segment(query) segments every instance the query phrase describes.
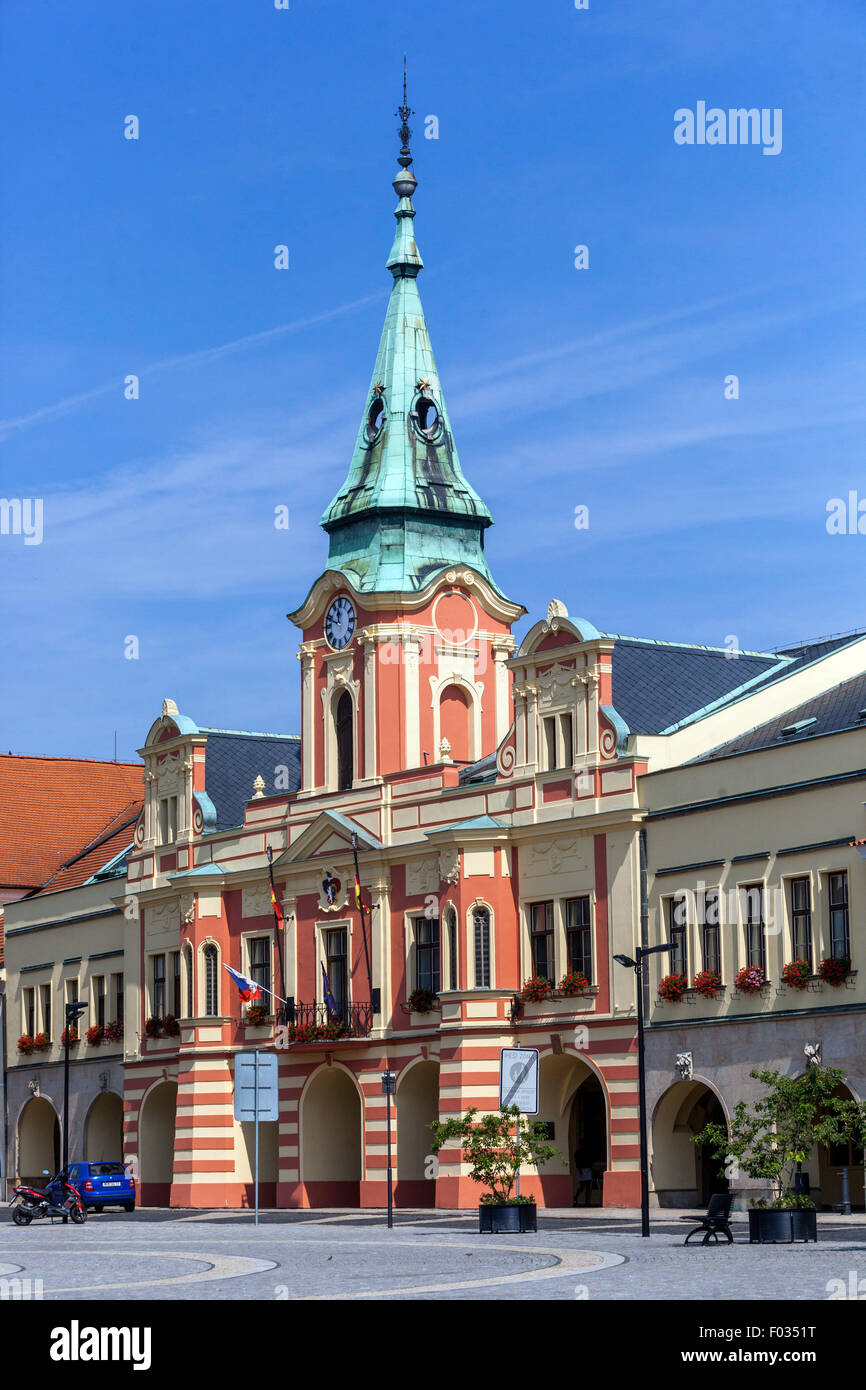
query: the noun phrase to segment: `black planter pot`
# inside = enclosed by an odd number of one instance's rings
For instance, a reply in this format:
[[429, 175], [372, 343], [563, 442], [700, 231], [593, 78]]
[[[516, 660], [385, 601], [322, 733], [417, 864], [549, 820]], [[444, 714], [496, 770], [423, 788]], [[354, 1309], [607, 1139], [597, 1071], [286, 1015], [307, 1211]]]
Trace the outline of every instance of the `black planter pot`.
[[751, 1209], [749, 1213], [749, 1235], [750, 1243], [792, 1243], [798, 1241], [808, 1241], [817, 1242], [817, 1214], [815, 1210], [779, 1209]]
[[522, 1203], [518, 1205], [494, 1204], [479, 1204], [479, 1232], [496, 1234], [503, 1233], [524, 1233], [537, 1231], [537, 1209], [535, 1203]]

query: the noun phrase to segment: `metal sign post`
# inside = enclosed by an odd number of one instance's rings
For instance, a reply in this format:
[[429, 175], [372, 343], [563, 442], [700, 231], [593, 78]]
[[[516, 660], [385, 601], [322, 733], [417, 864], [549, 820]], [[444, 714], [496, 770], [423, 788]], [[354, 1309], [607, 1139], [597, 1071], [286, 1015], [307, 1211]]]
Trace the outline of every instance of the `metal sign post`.
[[[536, 1048], [521, 1048], [518, 1043], [514, 1048], [505, 1048], [500, 1050], [500, 1107], [516, 1106], [518, 1110], [517, 1121], [517, 1140], [519, 1146], [521, 1114], [538, 1114], [538, 1086], [539, 1054]], [[520, 1196], [520, 1166], [518, 1162], [516, 1178], [516, 1195]]]
[[264, 1053], [257, 1051], [235, 1054], [234, 1118], [241, 1122], [253, 1122], [255, 1127], [254, 1148], [254, 1182], [255, 1224], [259, 1225], [259, 1121], [277, 1121], [279, 1112], [278, 1093], [278, 1059], [275, 1053]]
[[393, 1228], [393, 1194], [392, 1171], [391, 1118], [391, 1095], [395, 1093], [396, 1085], [396, 1077], [394, 1071], [386, 1070], [381, 1075], [382, 1092], [386, 1095], [387, 1118], [387, 1172], [388, 1206], [387, 1224], [388, 1228]]

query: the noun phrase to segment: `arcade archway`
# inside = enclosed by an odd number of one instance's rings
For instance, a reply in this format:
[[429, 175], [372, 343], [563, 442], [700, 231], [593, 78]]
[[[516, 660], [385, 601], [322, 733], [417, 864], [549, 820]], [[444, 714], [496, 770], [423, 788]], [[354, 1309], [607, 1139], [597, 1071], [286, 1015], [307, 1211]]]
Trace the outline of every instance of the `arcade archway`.
[[591, 1176], [581, 1186], [580, 1202], [588, 1196], [592, 1205], [603, 1205], [603, 1177], [609, 1166], [608, 1147], [608, 1114], [606, 1094], [597, 1074], [583, 1059], [572, 1053], [545, 1054], [540, 1060], [539, 1081], [539, 1119], [548, 1125], [557, 1154], [539, 1173], [540, 1188], [545, 1206], [571, 1207], [579, 1186], [578, 1169], [589, 1172]]
[[140, 1204], [146, 1206], [168, 1206], [173, 1175], [177, 1084], [167, 1080], [160, 1083], [144, 1097], [139, 1118]]
[[93, 1102], [86, 1118], [84, 1156], [87, 1161], [123, 1161], [123, 1106], [121, 1096], [107, 1091], [100, 1094]]
[[60, 1126], [59, 1119], [50, 1101], [43, 1097], [34, 1097], [26, 1103], [20, 1115], [18, 1125], [18, 1175], [22, 1183], [41, 1187], [45, 1184], [44, 1170], [48, 1170], [52, 1177], [58, 1172], [60, 1165]]
[[660, 1207], [706, 1207], [712, 1194], [729, 1191], [729, 1182], [724, 1170], [724, 1163], [713, 1158], [708, 1149], [699, 1147], [692, 1138], [711, 1122], [727, 1127], [727, 1119], [720, 1099], [714, 1090], [701, 1080], [683, 1080], [670, 1087], [659, 1100], [653, 1117], [650, 1179]]
[[303, 1094], [300, 1111], [301, 1179], [311, 1206], [359, 1206], [362, 1172], [362, 1107], [360, 1093], [350, 1074], [340, 1066], [322, 1067], [313, 1077]]
[[429, 1125], [439, 1117], [439, 1065], [431, 1061], [421, 1061], [410, 1066], [401, 1079], [396, 1095], [397, 1135], [397, 1182], [395, 1198], [398, 1205], [408, 1207], [433, 1207], [435, 1203], [434, 1165], [430, 1163], [432, 1136]]

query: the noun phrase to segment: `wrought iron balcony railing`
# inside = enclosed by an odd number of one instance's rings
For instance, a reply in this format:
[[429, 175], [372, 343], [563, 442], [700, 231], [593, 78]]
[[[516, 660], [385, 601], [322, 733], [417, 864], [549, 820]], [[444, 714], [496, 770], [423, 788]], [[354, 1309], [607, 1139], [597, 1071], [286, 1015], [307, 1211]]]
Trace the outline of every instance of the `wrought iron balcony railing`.
[[323, 1003], [295, 1003], [288, 1011], [289, 1042], [301, 1042], [350, 1038], [367, 1038], [370, 1034], [373, 1015], [371, 1002], [344, 1003], [335, 1013]]

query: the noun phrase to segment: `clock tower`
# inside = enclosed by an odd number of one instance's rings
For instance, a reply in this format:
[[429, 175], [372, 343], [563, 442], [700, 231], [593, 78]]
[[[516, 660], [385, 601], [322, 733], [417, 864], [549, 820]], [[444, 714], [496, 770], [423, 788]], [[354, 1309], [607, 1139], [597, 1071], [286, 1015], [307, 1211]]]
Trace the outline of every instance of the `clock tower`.
[[396, 231], [388, 261], [393, 287], [348, 476], [321, 520], [329, 539], [328, 566], [290, 619], [302, 630], [302, 796], [348, 791], [406, 771], [445, 762], [465, 764], [495, 752], [511, 722], [511, 674], [506, 664], [515, 647], [509, 628], [526, 610], [502, 594], [487, 567], [483, 535], [493, 521], [489, 511], [462, 472], [418, 290], [418, 276], [423, 264], [414, 235], [414, 178], [404, 80], [396, 193]]

